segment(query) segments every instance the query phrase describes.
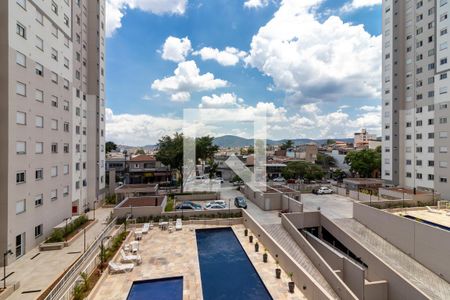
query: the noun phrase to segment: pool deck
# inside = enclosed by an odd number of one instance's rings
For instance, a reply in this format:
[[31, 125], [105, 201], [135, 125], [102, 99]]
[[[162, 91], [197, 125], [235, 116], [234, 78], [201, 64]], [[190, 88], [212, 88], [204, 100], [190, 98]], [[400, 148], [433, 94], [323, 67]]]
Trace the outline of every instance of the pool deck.
[[[195, 229], [206, 228], [214, 228], [220, 226], [190, 225], [183, 225], [183, 230], [171, 233], [155, 228], [145, 235], [139, 245], [139, 252], [144, 263], [135, 267], [132, 272], [120, 274], [108, 274], [88, 299], [122, 300], [126, 298], [133, 282], [139, 280], [179, 276], [183, 276], [183, 300], [203, 299], [196, 240]], [[244, 234], [244, 225], [231, 225], [232, 228], [261, 278], [274, 299], [287, 300], [306, 299], [300, 290], [296, 287], [295, 294], [289, 294], [287, 288], [289, 279], [284, 271], [280, 279], [275, 279], [275, 260], [269, 255], [268, 263], [263, 263], [262, 258], [265, 245], [260, 245], [260, 252], [256, 253], [254, 249], [254, 244], [250, 244]]]

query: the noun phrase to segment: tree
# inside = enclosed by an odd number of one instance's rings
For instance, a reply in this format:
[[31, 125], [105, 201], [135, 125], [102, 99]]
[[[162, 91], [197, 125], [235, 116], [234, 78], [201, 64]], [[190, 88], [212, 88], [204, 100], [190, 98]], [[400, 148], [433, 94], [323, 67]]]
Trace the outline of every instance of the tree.
[[211, 179], [215, 178], [219, 164], [215, 162], [214, 161], [213, 159], [209, 159], [208, 162], [209, 168], [208, 173], [209, 175], [209, 179]]
[[114, 142], [110, 141], [109, 141], [105, 143], [106, 153], [110, 153], [109, 152], [117, 150], [117, 146]]
[[243, 155], [247, 155], [254, 154], [254, 146], [250, 146], [247, 148], [241, 148], [240, 150], [240, 154]]
[[144, 150], [141, 148], [139, 150], [138, 148], [135, 152], [135, 155], [145, 155], [146, 154]]
[[317, 165], [304, 161], [292, 161], [287, 163], [287, 166], [282, 170], [282, 174], [285, 179], [299, 179], [318, 180], [323, 179], [324, 173], [321, 167]]
[[183, 177], [183, 134], [175, 133], [173, 137], [169, 136], [165, 136], [161, 138], [158, 142], [158, 150], [155, 156], [155, 158], [163, 164], [167, 166], [178, 171], [182, 180]]
[[214, 137], [208, 136], [203, 136], [205, 137], [196, 138], [196, 157], [197, 161], [200, 160], [207, 161], [208, 159], [212, 159], [214, 158], [214, 154], [218, 151], [219, 147], [218, 146], [214, 144]]
[[317, 156], [316, 161], [315, 161], [317, 165], [319, 165], [325, 170], [329, 170], [330, 167], [334, 167], [336, 164], [336, 163], [335, 159], [331, 156], [326, 154], [320, 153], [318, 153]]
[[290, 148], [293, 148], [294, 147], [294, 143], [293, 141], [289, 139], [290, 140], [287, 140], [283, 143], [281, 144], [280, 149], [282, 150], [286, 150]]
[[348, 153], [345, 158], [345, 162], [350, 166], [350, 171], [355, 174], [357, 173], [360, 177], [366, 178], [371, 177], [374, 171], [381, 169], [381, 153], [376, 150], [369, 149], [365, 149], [360, 151], [353, 151]]
[[326, 144], [327, 145], [331, 145], [336, 143], [336, 140], [332, 139], [327, 139]]

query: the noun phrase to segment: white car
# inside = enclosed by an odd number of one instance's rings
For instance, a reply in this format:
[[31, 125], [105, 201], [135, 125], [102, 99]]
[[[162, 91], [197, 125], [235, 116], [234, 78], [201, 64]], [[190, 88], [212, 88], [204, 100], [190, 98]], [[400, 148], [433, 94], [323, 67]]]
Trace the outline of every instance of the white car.
[[283, 183], [286, 181], [283, 177], [279, 177], [272, 180], [274, 181], [272, 182]]
[[209, 202], [208, 203], [207, 201], [206, 206], [214, 205], [212, 204], [217, 204], [222, 206], [226, 206], [226, 202], [223, 200], [214, 200]]
[[333, 192], [333, 190], [328, 187], [321, 187], [317, 190], [317, 194], [332, 194]]

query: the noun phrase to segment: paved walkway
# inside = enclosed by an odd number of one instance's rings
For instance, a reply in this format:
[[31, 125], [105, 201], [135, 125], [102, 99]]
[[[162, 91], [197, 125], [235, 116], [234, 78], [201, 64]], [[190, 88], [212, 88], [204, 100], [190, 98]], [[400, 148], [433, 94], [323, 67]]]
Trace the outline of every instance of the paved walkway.
[[[247, 200], [247, 212], [270, 234], [272, 238], [280, 244], [287, 253], [296, 260], [298, 264], [302, 266], [319, 284], [335, 298], [339, 298], [332, 288], [308, 257], [292, 238], [288, 232], [284, 228], [281, 224], [281, 219], [278, 215], [278, 211], [264, 211], [252, 202]], [[233, 198], [237, 196], [242, 196], [244, 195], [235, 189], [226, 188], [221, 191], [221, 199], [226, 199]]]
[[[13, 293], [8, 299], [15, 300], [22, 300], [35, 299], [65, 271], [83, 252], [84, 240], [81, 235], [71, 246], [63, 248], [62, 250], [48, 251], [40, 252], [38, 246], [24, 255], [24, 256], [7, 267], [7, 274], [14, 272], [11, 276], [7, 278], [7, 282], [20, 282], [20, 288]], [[86, 233], [86, 249], [92, 243], [105, 226], [103, 222], [110, 214], [111, 209], [99, 208], [96, 212], [97, 223], [90, 228]], [[92, 212], [89, 212], [89, 218], [93, 217]], [[36, 291], [38, 292], [24, 293], [27, 291]]]
[[327, 217], [331, 219], [346, 218], [353, 218], [353, 201], [351, 198], [343, 196], [336, 194], [326, 195], [302, 194], [302, 200], [301, 200], [304, 205], [304, 212], [312, 211], [316, 211], [319, 206], [322, 213]]
[[366, 248], [371, 250], [375, 255], [385, 262], [393, 269], [404, 277], [415, 286], [424, 293], [431, 299], [450, 299], [450, 284], [406, 254], [391, 244], [359, 222], [353, 219], [339, 219], [334, 221], [339, 227]]

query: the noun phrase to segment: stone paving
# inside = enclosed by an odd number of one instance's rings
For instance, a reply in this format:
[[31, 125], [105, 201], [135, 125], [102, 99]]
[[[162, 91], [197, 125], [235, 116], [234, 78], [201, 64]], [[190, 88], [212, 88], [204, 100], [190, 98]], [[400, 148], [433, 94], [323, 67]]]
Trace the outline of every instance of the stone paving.
[[366, 248], [371, 250], [376, 256], [385, 262], [393, 269], [404, 277], [420, 290], [432, 299], [450, 299], [450, 284], [406, 254], [391, 244], [359, 222], [353, 219], [339, 219], [334, 221], [339, 227]]
[[[145, 235], [140, 243], [139, 252], [143, 260], [142, 264], [135, 267], [132, 272], [120, 274], [108, 274], [91, 295], [89, 299], [108, 300], [120, 300], [125, 299], [132, 285], [133, 281], [178, 276], [183, 276], [183, 300], [198, 300], [203, 299], [195, 233], [195, 228], [212, 228], [217, 226], [193, 225], [183, 225], [183, 230], [171, 233], [155, 228]], [[264, 283], [274, 299], [289, 300], [306, 299], [297, 287], [294, 294], [289, 294], [287, 287], [289, 279], [284, 272], [281, 279], [275, 279], [275, 261], [271, 256], [268, 263], [262, 263], [262, 252], [254, 252], [254, 244], [250, 244], [245, 237], [243, 225], [233, 225], [232, 227]], [[262, 244], [260, 250], [265, 249]]]
[[[22, 300], [35, 299], [65, 271], [82, 253], [84, 244], [82, 235], [70, 246], [59, 250], [41, 252], [38, 247], [31, 250], [18, 260], [7, 266], [7, 274], [14, 272], [7, 280], [8, 283], [20, 281], [20, 288], [11, 295], [7, 300]], [[98, 222], [87, 230], [86, 235], [86, 239], [87, 245], [93, 242], [98, 234], [102, 231], [105, 226], [103, 222], [110, 214], [111, 209], [103, 208], [96, 209], [96, 216]], [[39, 292], [21, 294], [25, 291], [37, 291]], [[92, 211], [88, 215], [93, 219]], [[40, 254], [34, 258], [33, 258], [36, 254]]]

